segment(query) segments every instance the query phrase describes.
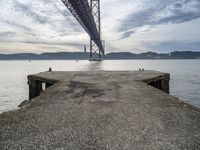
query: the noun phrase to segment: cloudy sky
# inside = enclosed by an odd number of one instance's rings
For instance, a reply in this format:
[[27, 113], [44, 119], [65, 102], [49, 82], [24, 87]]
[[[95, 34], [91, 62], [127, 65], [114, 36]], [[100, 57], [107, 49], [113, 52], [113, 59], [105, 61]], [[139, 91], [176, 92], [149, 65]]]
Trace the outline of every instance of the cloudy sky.
[[[113, 51], [117, 52], [122, 51], [128, 51], [136, 53], [149, 51], [162, 52], [166, 52], [178, 50], [185, 50], [200, 51], [200, 0], [101, 0], [102, 10], [102, 34], [103, 38], [106, 42], [106, 51], [109, 52]], [[35, 53], [65, 51], [83, 51], [83, 44], [89, 44], [89, 37], [77, 22], [60, 0], [0, 0], [0, 53], [33, 52]]]

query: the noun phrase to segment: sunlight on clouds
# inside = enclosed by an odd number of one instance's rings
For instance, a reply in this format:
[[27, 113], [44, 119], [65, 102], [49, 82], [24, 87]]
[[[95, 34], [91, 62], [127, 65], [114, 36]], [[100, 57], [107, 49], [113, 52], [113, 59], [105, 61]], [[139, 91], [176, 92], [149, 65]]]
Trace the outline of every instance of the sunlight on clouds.
[[[14, 42], [10, 43], [6, 42], [0, 42], [0, 49], [2, 49], [5, 51], [0, 51], [4, 54], [15, 53], [38, 53], [51, 52], [55, 52], [59, 51], [60, 52], [65, 51], [69, 52], [71, 51], [78, 52], [83, 47], [79, 46], [75, 47], [73, 46], [69, 46], [68, 44], [67, 48], [65, 45], [56, 45], [44, 44], [22, 43], [18, 43]], [[9, 48], [8, 46], [9, 43]]]
[[[106, 43], [106, 52], [115, 51], [123, 51], [140, 52], [152, 50], [161, 52], [166, 51], [169, 47], [180, 48], [176, 50], [181, 50], [186, 47], [193, 48], [189, 50], [196, 50], [195, 47], [200, 41], [199, 35], [200, 17], [200, 0], [176, 0], [178, 1], [170, 0], [159, 0], [155, 1], [147, 0], [101, 0], [102, 12], [102, 36]], [[23, 52], [60, 51], [82, 51], [82, 45], [89, 45], [89, 37], [79, 24], [77, 22], [60, 0], [0, 0], [0, 53], [14, 52]], [[171, 42], [171, 46], [163, 46]]]

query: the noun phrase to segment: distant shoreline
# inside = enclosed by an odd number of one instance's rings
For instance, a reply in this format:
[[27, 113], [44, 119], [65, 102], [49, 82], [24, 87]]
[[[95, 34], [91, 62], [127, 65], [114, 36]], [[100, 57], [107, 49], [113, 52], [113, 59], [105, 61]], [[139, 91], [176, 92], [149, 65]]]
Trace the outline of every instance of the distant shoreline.
[[[200, 60], [200, 58], [190, 58], [192, 59], [183, 58], [177, 59], [173, 58], [175, 59], [104, 59], [101, 61], [109, 60], [107, 61], [112, 60], [114, 61], [117, 60], [115, 61], [120, 60]], [[81, 61], [89, 61], [89, 57], [88, 59], [32, 59], [31, 61], [78, 61], [76, 60]], [[1, 61], [29, 61], [28, 59], [3, 59], [5, 60], [1, 59], [0, 60]]]
[[[103, 57], [104, 60], [164, 60], [183, 59], [200, 59], [200, 52], [184, 51], [173, 51], [175, 52], [167, 53], [161, 53], [149, 52], [137, 54], [128, 52], [115, 52], [108, 53], [104, 56]], [[6, 54], [0, 54], [0, 60], [88, 60], [90, 55], [89, 53], [79, 52], [58, 52], [56, 53], [44, 53], [40, 54], [28, 53]]]

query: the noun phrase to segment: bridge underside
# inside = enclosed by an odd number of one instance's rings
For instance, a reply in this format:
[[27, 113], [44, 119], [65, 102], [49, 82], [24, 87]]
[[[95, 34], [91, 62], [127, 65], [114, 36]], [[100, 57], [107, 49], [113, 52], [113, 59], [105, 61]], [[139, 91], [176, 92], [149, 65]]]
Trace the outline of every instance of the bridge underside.
[[90, 0], [90, 5], [89, 2], [86, 0], [62, 0], [62, 1], [76, 19], [89, 35], [90, 37], [90, 58], [96, 60], [97, 58], [100, 59], [103, 54], [104, 56], [104, 47], [102, 43], [101, 36], [101, 30], [100, 11], [100, 0]]

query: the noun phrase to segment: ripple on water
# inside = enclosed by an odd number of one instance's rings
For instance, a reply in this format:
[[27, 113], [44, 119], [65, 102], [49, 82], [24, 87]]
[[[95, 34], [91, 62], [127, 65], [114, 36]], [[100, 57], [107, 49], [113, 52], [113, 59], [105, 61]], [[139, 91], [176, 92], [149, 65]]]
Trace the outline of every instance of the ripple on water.
[[155, 70], [170, 73], [171, 76], [170, 87], [171, 94], [190, 104], [200, 107], [200, 60], [116, 60], [114, 61], [105, 61], [99, 62], [79, 61], [80, 62], [72, 61], [32, 61], [31, 63], [27, 61], [1, 61], [0, 64], [0, 112], [12, 110], [17, 108], [17, 107], [23, 100], [28, 99], [27, 75], [45, 71], [47, 71], [50, 66], [53, 70], [64, 71], [69, 71], [100, 70], [138, 70], [138, 68], [143, 68], [146, 70]]

